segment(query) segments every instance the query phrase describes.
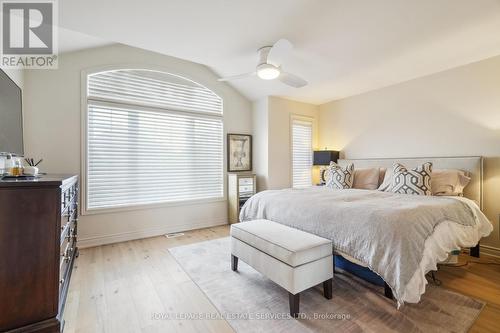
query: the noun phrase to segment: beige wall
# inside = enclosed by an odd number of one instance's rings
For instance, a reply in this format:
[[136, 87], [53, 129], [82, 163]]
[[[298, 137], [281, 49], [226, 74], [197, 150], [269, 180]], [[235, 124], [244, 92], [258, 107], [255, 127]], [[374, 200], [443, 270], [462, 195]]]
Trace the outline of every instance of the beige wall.
[[484, 208], [486, 214], [495, 226], [493, 234], [484, 240], [483, 244], [500, 248], [498, 217], [500, 212], [500, 56], [364, 94], [328, 103], [320, 106], [320, 145], [341, 150], [346, 158], [453, 156], [485, 156]]
[[[53, 173], [73, 173], [80, 174], [81, 156], [81, 70], [110, 65], [118, 65], [153, 68], [187, 77], [213, 90], [224, 99], [224, 132], [252, 133], [251, 103], [226, 84], [218, 82], [215, 74], [205, 66], [163, 55], [123, 45], [114, 45], [63, 54], [59, 58], [59, 70], [38, 70], [26, 71], [24, 84], [25, 116], [25, 146], [27, 155], [39, 158], [43, 157], [42, 171]], [[85, 215], [81, 217], [79, 228], [79, 244], [86, 246], [156, 235], [166, 233], [227, 223], [227, 205], [225, 201], [221, 201], [192, 205], [181, 205], [108, 214]]]
[[[268, 189], [279, 189], [291, 187], [291, 144], [290, 123], [293, 115], [300, 116], [309, 117], [317, 124], [319, 110], [318, 106], [289, 100], [277, 97], [269, 97], [253, 103], [254, 156], [256, 158], [255, 171], [260, 183], [258, 187], [259, 190]], [[313, 130], [313, 147], [318, 147], [318, 131], [317, 126]], [[313, 181], [318, 182], [318, 170], [314, 169], [313, 176]]]

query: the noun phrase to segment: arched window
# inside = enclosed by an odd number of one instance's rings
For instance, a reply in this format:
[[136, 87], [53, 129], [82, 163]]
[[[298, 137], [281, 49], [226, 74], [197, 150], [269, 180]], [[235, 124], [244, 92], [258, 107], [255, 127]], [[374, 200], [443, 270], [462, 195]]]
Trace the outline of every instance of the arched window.
[[107, 209], [162, 203], [223, 198], [223, 100], [213, 92], [200, 84], [179, 76], [157, 71], [138, 69], [122, 69], [89, 74], [87, 79], [85, 155], [84, 192], [85, 212]]

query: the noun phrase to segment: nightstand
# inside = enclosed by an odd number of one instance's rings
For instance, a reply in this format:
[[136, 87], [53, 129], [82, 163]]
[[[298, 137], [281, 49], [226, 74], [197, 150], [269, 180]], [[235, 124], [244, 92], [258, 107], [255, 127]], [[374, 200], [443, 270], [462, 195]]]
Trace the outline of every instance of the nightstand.
[[254, 174], [234, 173], [230, 173], [228, 176], [228, 219], [230, 224], [239, 222], [239, 216], [240, 210], [243, 205], [250, 197], [256, 193], [256, 177]]

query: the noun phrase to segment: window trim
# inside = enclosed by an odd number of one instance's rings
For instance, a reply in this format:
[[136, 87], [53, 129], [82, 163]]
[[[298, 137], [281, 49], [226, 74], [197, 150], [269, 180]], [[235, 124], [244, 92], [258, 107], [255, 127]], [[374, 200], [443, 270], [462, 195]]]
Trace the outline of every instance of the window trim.
[[188, 75], [177, 73], [162, 67], [143, 65], [124, 65], [116, 65], [100, 66], [82, 70], [81, 73], [81, 79], [80, 128], [80, 159], [80, 215], [87, 215], [105, 214], [140, 210], [202, 204], [208, 204], [227, 201], [227, 172], [224, 166], [227, 162], [226, 153], [227, 149], [225, 140], [223, 139], [223, 162], [222, 166], [223, 178], [223, 196], [218, 198], [200, 199], [185, 200], [173, 202], [143, 204], [139, 204], [122, 207], [93, 209], [88, 210], [87, 201], [88, 155], [87, 157], [88, 148], [87, 144], [88, 126], [87, 120], [88, 112], [88, 76], [100, 72], [116, 70], [147, 70], [163, 72], [195, 83], [204, 86], [222, 99], [222, 117], [218, 116], [213, 116], [222, 119], [222, 131], [223, 138], [226, 136], [226, 129], [224, 113], [225, 109], [224, 99], [221, 91], [215, 87], [208, 88], [204, 83], [202, 78], [193, 78]]
[[[306, 116], [298, 114], [291, 113], [289, 121], [289, 139], [290, 145], [289, 143], [290, 169], [290, 176], [289, 180], [290, 188], [293, 188], [293, 124], [294, 120], [301, 121], [312, 122], [312, 147], [313, 151], [317, 149], [317, 132], [318, 134], [317, 125], [317, 118], [312, 116]], [[314, 186], [315, 177], [314, 166], [312, 164], [311, 173], [311, 182], [312, 180], [311, 186]]]

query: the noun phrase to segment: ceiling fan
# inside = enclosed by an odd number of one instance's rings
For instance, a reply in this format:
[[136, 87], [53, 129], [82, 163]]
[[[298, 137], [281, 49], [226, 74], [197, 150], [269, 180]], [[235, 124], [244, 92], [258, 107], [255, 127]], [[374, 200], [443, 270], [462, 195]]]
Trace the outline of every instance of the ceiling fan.
[[248, 73], [221, 78], [218, 81], [229, 81], [251, 77], [256, 75], [263, 80], [269, 80], [278, 79], [285, 84], [297, 88], [305, 86], [309, 83], [300, 77], [290, 73], [284, 72], [281, 67], [282, 63], [291, 52], [293, 48], [291, 42], [286, 39], [280, 39], [272, 46], [266, 46], [262, 47], [258, 50], [259, 54], [259, 61], [255, 71]]

